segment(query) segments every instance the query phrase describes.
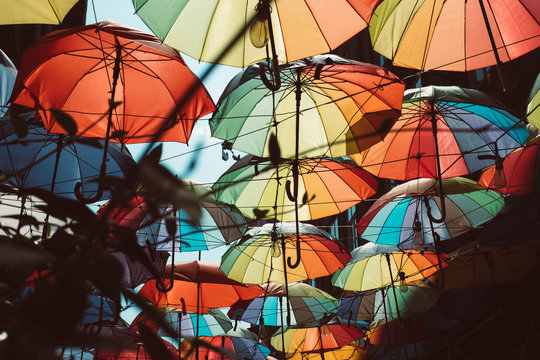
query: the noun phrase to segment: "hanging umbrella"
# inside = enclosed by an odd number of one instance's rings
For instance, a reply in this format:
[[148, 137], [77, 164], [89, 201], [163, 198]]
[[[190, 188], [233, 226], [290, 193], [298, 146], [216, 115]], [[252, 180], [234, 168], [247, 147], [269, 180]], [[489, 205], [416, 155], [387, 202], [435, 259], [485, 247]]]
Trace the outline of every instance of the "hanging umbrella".
[[[155, 359], [148, 352], [144, 346], [141, 339], [135, 344], [133, 349], [126, 349], [118, 351], [96, 349], [94, 352], [94, 360], [151, 360]], [[164, 344], [169, 352], [172, 358], [178, 358], [178, 352], [174, 346], [162, 338], [161, 340]]]
[[494, 189], [504, 194], [525, 195], [535, 194], [538, 192], [537, 185], [538, 174], [540, 168], [537, 164], [540, 159], [539, 154], [540, 138], [536, 138], [524, 147], [518, 149], [506, 156], [502, 162], [486, 169], [482, 174], [478, 182], [481, 185], [487, 188]]
[[436, 273], [440, 267], [448, 267], [448, 256], [444, 254], [437, 255], [435, 252], [419, 250], [407, 250], [374, 255], [366, 257], [362, 255], [357, 257], [353, 249], [351, 261], [342, 269], [337, 271], [332, 278], [332, 284], [345, 290], [360, 291], [364, 291], [392, 286], [393, 296], [397, 296], [396, 293], [395, 284], [398, 285], [401, 291], [405, 292], [408, 283], [419, 280], [422, 280]]
[[[373, 9], [379, 1], [375, 0], [362, 1], [358, 0], [336, 0], [329, 4], [312, 0], [296, 1], [223, 1], [202, 6], [198, 1], [188, 1], [164, 7], [160, 1], [133, 0], [135, 12], [164, 43], [176, 48], [192, 57], [205, 62], [215, 62], [237, 34], [241, 36], [220, 60], [219, 64], [244, 67], [267, 58], [268, 41], [271, 40], [272, 51], [279, 61], [288, 62], [310, 56], [329, 52], [359, 32], [366, 27]], [[250, 32], [240, 33], [246, 26], [250, 26]], [[254, 24], [250, 22], [255, 18]]]
[[[297, 201], [306, 200], [306, 204], [298, 207], [298, 217], [295, 213], [295, 202], [291, 189], [293, 166], [291, 161], [282, 160], [277, 168], [272, 167], [270, 160], [258, 159], [247, 155], [235, 164], [220, 177], [213, 187], [217, 201], [236, 205], [245, 216], [253, 217], [275, 218], [279, 221], [303, 221], [316, 219], [340, 213], [373, 195], [377, 186], [376, 180], [362, 170], [343, 161], [320, 158], [312, 159], [300, 159], [298, 164], [299, 172]], [[277, 213], [273, 210], [276, 205]]]
[[336, 157], [357, 153], [382, 140], [392, 125], [399, 116], [404, 85], [395, 75], [380, 67], [341, 58], [335, 55], [321, 55], [280, 66], [282, 85], [275, 93], [266, 87], [258, 72], [259, 65], [250, 66], [232, 79], [222, 94], [210, 123], [212, 135], [227, 141], [235, 149], [261, 157], [270, 157], [270, 137], [276, 135], [282, 158], [295, 158], [295, 134], [302, 134], [298, 138], [298, 156], [302, 158], [323, 156]]
[[518, 147], [523, 145], [529, 136], [525, 124], [505, 110], [504, 106], [479, 91], [454, 87], [430, 86], [418, 89], [412, 89], [405, 92], [401, 118], [397, 121], [387, 137], [380, 143], [376, 144], [361, 154], [350, 156], [363, 168], [378, 177], [400, 180], [409, 180], [417, 178], [447, 178], [469, 174], [493, 164], [494, 159], [502, 158]]
[[410, 316], [417, 313], [423, 312], [431, 308], [437, 303], [439, 296], [435, 289], [413, 286], [408, 286], [403, 291], [396, 292], [396, 298], [394, 298], [392, 289], [388, 287], [382, 289], [372, 290], [341, 298], [336, 314], [342, 319], [348, 321], [366, 321], [370, 322], [374, 320], [385, 319], [396, 319], [402, 316]]
[[288, 327], [277, 332], [272, 336], [271, 341], [272, 346], [277, 349], [285, 349], [285, 354], [306, 353], [323, 353], [327, 351], [338, 349], [350, 343], [363, 337], [365, 335], [360, 330], [353, 326], [349, 326], [342, 324], [322, 324], [319, 326], [307, 328]]
[[[94, 181], [100, 174], [100, 160], [103, 150], [85, 142], [79, 140], [79, 138], [66, 135], [49, 134], [43, 127], [30, 120], [34, 116], [28, 113], [21, 115], [27, 122], [27, 135], [23, 138], [19, 138], [14, 129], [11, 121], [7, 117], [0, 121], [0, 169], [7, 178], [7, 182], [19, 188], [24, 189], [35, 187], [46, 189], [58, 195], [74, 199], [77, 197], [74, 191], [76, 184], [80, 182], [83, 195], [87, 197], [97, 196], [98, 186]], [[125, 177], [135, 162], [127, 149], [119, 144], [111, 144], [107, 148], [107, 175], [119, 177]], [[104, 191], [98, 198], [102, 199], [111, 197], [110, 191]], [[103, 141], [98, 141], [99, 145], [103, 145]]]
[[[504, 198], [495, 191], [487, 190], [473, 181], [465, 178], [456, 177], [442, 180], [444, 203], [440, 200], [440, 189], [435, 179], [415, 179], [397, 186], [376, 201], [356, 225], [359, 235], [364, 239], [372, 242], [390, 245], [409, 244], [420, 248], [426, 244], [437, 245], [438, 240], [449, 240], [480, 226], [493, 218], [504, 206]], [[443, 221], [438, 223], [431, 220], [430, 216], [443, 217]], [[445, 215], [441, 216], [444, 211]]]
[[424, 70], [434, 69], [439, 70], [468, 71], [510, 61], [540, 46], [540, 3], [533, 1], [522, 1], [482, 0], [457, 2], [438, 0], [434, 1], [386, 0], [381, 3], [374, 13], [369, 28], [370, 35], [374, 50], [391, 59], [395, 65]]
[[17, 0], [7, 0], [2, 3], [3, 10], [0, 16], [0, 25], [21, 24], [60, 24], [73, 6], [79, 1], [77, 0], [34, 0], [30, 2]]
[[[69, 131], [88, 137], [99, 137], [105, 139], [104, 155], [107, 151], [110, 140], [124, 144], [157, 141], [173, 141], [187, 143], [196, 119], [214, 110], [212, 100], [202, 85], [185, 64], [177, 51], [162, 44], [154, 36], [111, 21], [105, 21], [96, 24], [56, 31], [45, 36], [24, 52], [12, 96], [12, 103], [34, 108], [38, 110], [48, 131], [58, 133], [67, 133], [51, 110], [57, 109], [71, 116], [77, 126]], [[79, 200], [89, 203], [98, 200], [97, 196], [87, 199], [78, 190]], [[100, 181], [105, 174], [107, 163], [103, 157], [100, 173]]]
[[[235, 320], [239, 320], [257, 325], [274, 326], [283, 326], [285, 323], [286, 295], [283, 284], [274, 283], [270, 283], [265, 286], [265, 294], [252, 300], [240, 301], [231, 307], [228, 313], [231, 319]], [[317, 324], [323, 317], [332, 313], [336, 310], [337, 300], [325, 292], [321, 290], [304, 283], [294, 283], [288, 285], [288, 298], [291, 317], [290, 321], [291, 325], [302, 325]]]
[[17, 73], [17, 69], [12, 62], [0, 48], [0, 118], [4, 115], [7, 110], [8, 101], [11, 95], [11, 94]]
[[536, 79], [532, 88], [530, 94], [528, 98], [527, 113], [527, 121], [533, 125], [537, 128], [540, 128], [540, 73]]
[[[245, 329], [240, 328], [228, 331], [226, 335], [210, 337], [200, 337], [199, 339], [214, 347], [228, 350], [237, 355], [238, 359], [265, 360], [270, 353], [270, 349], [259, 343], [256, 337], [249, 331]], [[209, 348], [201, 346], [193, 350], [191, 344], [184, 342], [181, 346], [182, 359], [192, 359], [219, 360], [233, 360], [235, 359]]]
[[289, 360], [355, 360], [359, 360], [366, 359], [367, 352], [365, 348], [355, 342], [349, 344], [344, 346], [339, 349], [334, 350], [326, 351], [322, 354], [318, 353], [304, 353], [298, 352], [291, 357], [286, 358]]
[[81, 324], [98, 324], [96, 325], [102, 324], [105, 322], [114, 323], [118, 317], [120, 310], [120, 305], [110, 299], [100, 295], [94, 294], [89, 294], [87, 298], [88, 306], [84, 311], [82, 321], [81, 319]]
[[[204, 314], [190, 313], [183, 313], [181, 310], [173, 308], [162, 308], [164, 321], [168, 323], [174, 331], [178, 333], [178, 338], [195, 337], [197, 333], [197, 321], [198, 323], [198, 332], [199, 336], [209, 337], [223, 335], [233, 328], [232, 324], [228, 317], [219, 309], [213, 309]], [[130, 326], [130, 330], [137, 331], [141, 323], [145, 325], [162, 337], [167, 335], [161, 328], [152, 321], [146, 317], [144, 313], [140, 313], [135, 319]]]
[[[121, 285], [132, 289], [144, 283], [154, 276], [145, 265], [138, 261], [133, 261], [125, 252], [111, 252], [110, 255], [116, 258], [121, 265], [124, 271], [121, 281]], [[160, 274], [164, 272], [165, 266], [169, 257], [169, 253], [166, 251], [154, 251], [147, 248], [143, 250], [149, 259], [155, 267], [156, 273]]]
[[[176, 209], [170, 204], [159, 204], [159, 210], [161, 217], [154, 219], [143, 196], [137, 196], [129, 201], [129, 205], [120, 208], [116, 208], [109, 212], [109, 216], [119, 225], [137, 230], [137, 237], [141, 245], [152, 244], [156, 250], [172, 251], [174, 246], [175, 251], [195, 251], [208, 250], [228, 244], [242, 237], [247, 225], [245, 219], [233, 205], [224, 204], [216, 201], [211, 192], [211, 186], [187, 180], [186, 184], [194, 190], [195, 194], [200, 196], [199, 204], [202, 211], [202, 216], [198, 222], [193, 222], [188, 214], [183, 209]], [[176, 218], [176, 234], [172, 242], [166, 228], [166, 218], [172, 216]]]
[[[160, 291], [161, 287], [157, 280], [153, 279], [148, 281], [141, 289], [138, 294], [158, 307], [172, 307], [190, 312], [205, 313], [214, 308], [230, 306], [240, 299], [251, 299], [265, 292], [260, 286], [243, 284], [226, 277], [220, 269], [218, 263], [195, 261], [184, 262], [167, 265], [163, 282], [165, 287], [171, 287], [170, 291], [164, 292]], [[166, 279], [171, 271], [174, 276], [170, 279]]]
[[[301, 224], [299, 233], [300, 237], [300, 247], [298, 248], [296, 238], [295, 223], [279, 223], [275, 224], [268, 224], [248, 231], [244, 239], [232, 245], [222, 257], [220, 269], [230, 278], [240, 282], [263, 284], [267, 282], [289, 283], [329, 275], [333, 273], [344, 266], [350, 258], [348, 252], [329, 234], [309, 224]], [[293, 267], [292, 260], [300, 263]], [[282, 270], [286, 267], [286, 271]]]

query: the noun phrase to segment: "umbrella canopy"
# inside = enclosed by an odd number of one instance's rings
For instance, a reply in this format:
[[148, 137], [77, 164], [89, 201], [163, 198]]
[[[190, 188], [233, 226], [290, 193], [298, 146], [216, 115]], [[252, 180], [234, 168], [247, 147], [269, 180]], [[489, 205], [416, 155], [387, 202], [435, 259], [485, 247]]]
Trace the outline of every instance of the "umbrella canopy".
[[[240, 301], [231, 307], [228, 313], [231, 319], [244, 321], [253, 324], [271, 326], [283, 326], [285, 323], [287, 305], [285, 303], [287, 299], [283, 284], [273, 283], [269, 283], [265, 288], [265, 294], [252, 300]], [[290, 321], [291, 325], [298, 325], [317, 324], [324, 316], [334, 312], [337, 306], [337, 300], [332, 296], [321, 290], [304, 283], [288, 284], [288, 298], [291, 317]]]
[[[427, 244], [435, 244], [438, 239], [434, 239], [435, 231], [441, 240], [449, 240], [480, 226], [493, 218], [504, 206], [504, 198], [498, 193], [484, 188], [475, 182], [465, 178], [456, 177], [442, 180], [444, 192], [444, 205], [440, 199], [440, 189], [435, 179], [415, 179], [397, 186], [376, 201], [356, 225], [359, 235], [364, 239], [372, 242], [391, 245], [413, 244], [419, 248]], [[430, 219], [428, 212], [437, 217], [441, 216], [443, 205], [446, 213], [443, 221], [438, 224]]]
[[[140, 340], [134, 344], [134, 348], [117, 351], [96, 349], [94, 353], [94, 360], [152, 360], [156, 358], [151, 356], [144, 346], [142, 339], [138, 339]], [[174, 346], [170, 343], [163, 339], [160, 340], [163, 342], [170, 354], [171, 358], [178, 358], [178, 352]]]
[[87, 298], [88, 307], [84, 310], [82, 321], [81, 319], [81, 324], [99, 324], [105, 322], [113, 323], [117, 318], [119, 314], [120, 310], [120, 305], [110, 299], [100, 295], [94, 294], [90, 294]]
[[[77, 135], [106, 138], [109, 132], [113, 141], [124, 143], [149, 142], [164, 125], [170, 112], [179, 105], [183, 104], [174, 115], [174, 120], [160, 136], [159, 141], [173, 141], [187, 143], [196, 119], [214, 110], [212, 100], [200, 82], [185, 64], [178, 52], [162, 43], [154, 36], [112, 21], [105, 21], [100, 23], [58, 31], [47, 34], [25, 51], [23, 55], [11, 102], [38, 109], [48, 132], [65, 133], [65, 129], [55, 121], [50, 109], [59, 109], [72, 116], [78, 126]], [[116, 105], [107, 118], [111, 96]], [[118, 82], [111, 85], [112, 76], [117, 74]], [[190, 88], [196, 85], [196, 89], [190, 93]], [[189, 100], [182, 102], [187, 95]]]
[[536, 128], [540, 128], [540, 73], [536, 79], [532, 88], [530, 94], [528, 98], [527, 113], [527, 118], [528, 122], [535, 126]]
[[213, 186], [217, 200], [230, 204], [236, 205], [245, 216], [253, 217], [275, 218], [279, 221], [304, 221], [321, 218], [340, 213], [366, 199], [375, 193], [377, 185], [376, 180], [364, 171], [343, 161], [322, 158], [310, 159], [300, 159], [298, 163], [299, 176], [298, 193], [297, 199], [300, 204], [302, 198], [306, 200], [306, 204], [298, 207], [298, 219], [295, 215], [295, 202], [288, 193], [286, 183], [293, 183], [293, 161], [282, 160], [277, 167], [273, 167], [270, 160], [259, 159], [251, 156], [246, 156], [236, 163], [223, 174]]
[[12, 62], [0, 48], [0, 118], [4, 115], [7, 110], [8, 101], [11, 95], [12, 90], [14, 85], [17, 73], [17, 69]]
[[[351, 261], [342, 269], [337, 271], [332, 278], [332, 284], [345, 290], [360, 291], [365, 291], [399, 284], [400, 290], [405, 291], [408, 283], [418, 280], [422, 280], [436, 273], [441, 265], [443, 268], [448, 266], [448, 256], [444, 254], [438, 255], [434, 252], [429, 251], [409, 250], [374, 255], [366, 257], [362, 254], [357, 257], [353, 249]], [[394, 287], [393, 292], [397, 292]]]
[[[238, 359], [264, 360], [272, 352], [267, 347], [259, 343], [256, 337], [249, 331], [245, 329], [239, 328], [238, 329], [229, 331], [226, 335], [210, 337], [200, 337], [199, 339], [215, 347], [228, 350], [237, 355]], [[220, 360], [233, 360], [235, 359], [207, 347], [201, 346], [190, 353], [191, 348], [191, 344], [184, 342], [181, 348], [182, 358], [191, 360], [195, 359]]]
[[[130, 200], [128, 207], [116, 208], [109, 212], [109, 216], [119, 225], [137, 230], [137, 237], [141, 245], [153, 244], [156, 250], [172, 251], [174, 246], [174, 251], [196, 251], [209, 250], [232, 242], [242, 237], [247, 225], [245, 219], [233, 205], [229, 205], [218, 202], [211, 193], [211, 189], [209, 185], [188, 182], [188, 186], [191, 185], [196, 194], [201, 194], [200, 207], [202, 211], [202, 216], [198, 222], [193, 222], [190, 217], [184, 210], [176, 209], [170, 204], [160, 204], [159, 209], [161, 216], [156, 219], [153, 217], [143, 196], [138, 196]], [[173, 216], [176, 221], [176, 233], [173, 242], [166, 228], [166, 218]]]
[[[168, 323], [174, 331], [178, 333], [179, 338], [191, 337], [200, 336], [211, 337], [226, 334], [233, 327], [231, 322], [227, 316], [219, 309], [213, 309], [204, 314], [190, 313], [183, 313], [181, 310], [173, 308], [162, 308], [164, 321]], [[150, 328], [161, 337], [168, 336], [162, 329], [151, 320], [147, 319], [144, 313], [140, 313], [135, 319], [130, 326], [130, 330], [137, 331], [141, 323]]]
[[[229, 278], [240, 282], [262, 284], [268, 282], [289, 283], [329, 275], [344, 267], [350, 257], [347, 251], [329, 234], [309, 224], [300, 224], [299, 230], [300, 246], [299, 255], [297, 249], [297, 237], [295, 223], [278, 223], [274, 224], [268, 224], [248, 231], [244, 239], [232, 245], [222, 257], [220, 268]], [[291, 258], [295, 258], [300, 257], [298, 267], [291, 266]]]
[[540, 144], [540, 138], [537, 138], [526, 146], [518, 149], [506, 156], [502, 162], [502, 170], [498, 165], [494, 165], [486, 169], [482, 174], [478, 182], [481, 185], [487, 188], [494, 189], [504, 194], [525, 195], [537, 194], [539, 191], [537, 183], [540, 173], [540, 158], [539, 154]]
[[540, 46], [540, 4], [535, 1], [517, 1], [491, 0], [469, 1], [384, 0], [376, 10], [369, 27], [373, 48], [386, 57], [392, 59], [394, 64], [399, 66], [425, 70], [431, 69], [457, 71], [468, 71], [493, 65], [497, 63], [510, 61]]
[[355, 342], [349, 344], [344, 346], [339, 349], [327, 351], [323, 353], [303, 353], [299, 352], [290, 357], [286, 358], [289, 360], [359, 360], [366, 359], [367, 350]]
[[[0, 170], [8, 177], [7, 181], [21, 189], [36, 187], [45, 189], [62, 196], [75, 199], [74, 189], [78, 181], [82, 183], [82, 193], [86, 196], [95, 196], [98, 186], [94, 181], [100, 174], [100, 160], [103, 150], [74, 137], [46, 133], [46, 129], [34, 122], [27, 122], [27, 135], [23, 138], [19, 138], [9, 118], [5, 118], [0, 123]], [[111, 144], [107, 149], [107, 175], [119, 177], [125, 177], [135, 162], [128, 150], [119, 144]], [[100, 199], [110, 198], [110, 191], [104, 191]], [[29, 119], [33, 118], [33, 114], [24, 114], [23, 118]], [[99, 145], [103, 146], [103, 141], [99, 141]]]
[[60, 24], [69, 11], [79, 0], [34, 0], [30, 1], [10, 0], [2, 1], [2, 12], [0, 15], [0, 25], [19, 24]]
[[423, 312], [431, 308], [437, 303], [439, 296], [435, 289], [413, 286], [407, 286], [404, 292], [399, 291], [394, 294], [390, 287], [358, 293], [341, 299], [336, 313], [341, 319], [349, 321], [366, 321], [370, 322], [374, 320], [385, 319], [395, 319], [402, 316], [410, 316], [416, 313]]
[[[154, 276], [148, 268], [144, 264], [139, 261], [133, 261], [125, 252], [112, 252], [109, 254], [116, 258], [121, 265], [124, 271], [121, 281], [121, 285], [130, 288], [136, 288], [137, 286], [142, 284]], [[157, 273], [162, 273], [169, 257], [169, 253], [166, 251], [155, 251], [145, 248], [144, 251], [149, 260], [151, 260]]]
[[285, 353], [289, 354], [293, 354], [298, 352], [303, 353], [320, 353], [338, 349], [350, 343], [363, 337], [364, 335], [360, 330], [353, 326], [349, 326], [342, 324], [324, 324], [319, 326], [307, 328], [288, 327], [277, 332], [272, 336], [271, 341], [272, 346], [278, 350], [285, 349]]
[[167, 288], [173, 280], [171, 291], [163, 292], [156, 287], [157, 280], [153, 279], [148, 281], [141, 289], [138, 294], [158, 307], [172, 307], [190, 312], [205, 313], [214, 308], [230, 306], [240, 299], [251, 299], [265, 292], [260, 286], [243, 284], [228, 278], [219, 268], [219, 263], [195, 261], [175, 263], [174, 267], [169, 264], [166, 268], [164, 275], [166, 279], [172, 270], [173, 278], [162, 280]]
[[523, 145], [529, 136], [525, 123], [506, 111], [503, 105], [479, 91], [451, 86], [429, 86], [418, 89], [412, 89], [405, 92], [402, 111], [402, 115], [384, 140], [358, 155], [350, 155], [358, 164], [371, 173], [379, 177], [400, 180], [409, 180], [417, 178], [433, 178], [438, 177], [447, 178], [469, 174], [491, 165], [494, 158], [502, 158], [518, 147]]
[[[380, 0], [334, 0], [331, 6], [324, 2], [309, 0], [293, 1], [260, 1], [256, 0], [242, 1], [222, 1], [204, 5], [194, 0], [163, 6], [161, 1], [132, 0], [137, 14], [156, 35], [165, 43], [196, 59], [206, 62], [215, 62], [231, 41], [257, 16], [257, 20], [226, 53], [219, 63], [225, 65], [244, 67], [263, 60], [267, 57], [265, 47], [272, 32], [276, 54], [281, 62], [289, 62], [310, 56], [329, 52], [365, 28], [373, 10]], [[262, 15], [266, 4], [266, 10], [269, 2], [271, 9], [268, 14]], [[271, 22], [267, 23], [267, 16], [271, 17]]]
[[276, 135], [282, 158], [295, 158], [295, 129], [297, 121], [300, 135], [298, 153], [301, 158], [323, 156], [336, 157], [357, 153], [382, 140], [400, 114], [404, 85], [395, 75], [380, 67], [338, 57], [334, 55], [321, 55], [280, 66], [282, 87], [274, 92], [268, 89], [259, 76], [258, 65], [253, 65], [235, 76], [230, 82], [222, 94], [210, 123], [213, 136], [228, 141], [234, 149], [261, 157], [270, 157], [270, 137]]

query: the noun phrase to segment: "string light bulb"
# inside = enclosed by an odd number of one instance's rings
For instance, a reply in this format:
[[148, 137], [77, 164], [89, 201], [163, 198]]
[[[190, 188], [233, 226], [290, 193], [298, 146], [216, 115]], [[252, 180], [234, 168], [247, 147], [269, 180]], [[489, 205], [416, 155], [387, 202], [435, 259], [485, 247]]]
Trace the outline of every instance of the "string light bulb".
[[413, 245], [417, 248], [423, 247], [424, 245], [424, 238], [423, 233], [422, 226], [417, 216], [416, 216], [414, 220], [413, 229], [414, 234], [413, 241]]
[[399, 290], [401, 293], [405, 293], [408, 291], [408, 287], [405, 281], [405, 273], [403, 272], [399, 272], [400, 283], [399, 284]]

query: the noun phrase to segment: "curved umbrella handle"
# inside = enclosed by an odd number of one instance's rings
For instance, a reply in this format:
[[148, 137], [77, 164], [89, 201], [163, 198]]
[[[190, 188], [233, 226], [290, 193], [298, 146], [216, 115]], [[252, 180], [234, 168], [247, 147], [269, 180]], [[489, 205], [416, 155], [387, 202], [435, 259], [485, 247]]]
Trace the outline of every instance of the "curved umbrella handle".
[[300, 241], [298, 233], [297, 232], [296, 249], [296, 260], [293, 264], [292, 261], [292, 259], [289, 255], [287, 258], [287, 264], [289, 268], [293, 269], [298, 267], [300, 263], [301, 259], [300, 248]]
[[74, 188], [74, 193], [77, 199], [78, 200], [85, 204], [87, 204], [95, 202], [99, 200], [100, 200], [103, 195], [105, 188], [101, 181], [100, 181], [98, 185], [98, 189], [96, 194], [92, 197], [86, 198], [83, 193], [81, 189], [82, 189], [82, 182], [77, 182]]
[[170, 291], [173, 287], [174, 285], [174, 271], [175, 245], [176, 237], [172, 235], [172, 253], [171, 260], [172, 264], [170, 273], [169, 278], [169, 286], [165, 287], [163, 282], [163, 278], [157, 279], [155, 286], [156, 286], [156, 289], [162, 293], [166, 293]]
[[269, 80], [266, 75], [266, 65], [260, 62], [258, 70], [260, 78], [264, 84], [268, 89], [272, 91], [276, 91], [280, 89], [281, 85], [281, 80], [279, 68], [279, 64], [276, 56], [272, 59], [272, 63], [271, 72], [273, 73], [273, 77], [274, 83]]
[[436, 223], [441, 223], [445, 221], [446, 217], [446, 213], [445, 198], [443, 193], [441, 192], [443, 191], [442, 186], [442, 182], [443, 181], [439, 180], [440, 188], [439, 193], [439, 197], [441, 205], [441, 216], [440, 218], [436, 218], [432, 213], [432, 209], [430, 205], [429, 204], [429, 200], [425, 199], [426, 207], [426, 211], [427, 215], [431, 222]]

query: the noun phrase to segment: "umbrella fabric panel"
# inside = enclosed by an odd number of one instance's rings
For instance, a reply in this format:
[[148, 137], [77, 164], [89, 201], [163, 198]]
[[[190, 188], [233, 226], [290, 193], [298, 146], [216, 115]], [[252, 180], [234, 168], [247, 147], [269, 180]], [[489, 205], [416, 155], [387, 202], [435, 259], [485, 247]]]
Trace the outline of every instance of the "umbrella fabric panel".
[[531, 90], [530, 94], [528, 98], [527, 107], [527, 121], [533, 125], [537, 128], [540, 128], [540, 73], [536, 79]]
[[[376, 10], [370, 25], [370, 35], [374, 49], [386, 57], [393, 59], [394, 65], [425, 70], [431, 69], [457, 71], [468, 71], [496, 64], [496, 60], [486, 24], [478, 1], [452, 2], [437, 0], [416, 1], [412, 0], [385, 0]], [[506, 62], [516, 58], [540, 46], [540, 27], [537, 20], [540, 16], [540, 8], [536, 2], [497, 0], [482, 0], [500, 60]]]
[[0, 48], [0, 118], [6, 113], [7, 109], [7, 105], [14, 85], [17, 72], [16, 68], [12, 62]]
[[2, 12], [0, 15], [0, 25], [23, 24], [60, 24], [69, 11], [79, 0], [13, 0], [11, 1], [4, 1], [2, 5]]
[[[255, 15], [258, 0], [246, 0], [213, 1], [202, 4], [197, 1], [182, 1], [164, 6], [158, 1], [133, 0], [135, 11], [148, 26], [162, 41], [194, 58], [207, 62], [214, 62], [236, 34], [240, 32]], [[279, 1], [271, 2], [271, 18], [276, 44], [277, 55], [281, 62], [289, 62], [310, 56], [329, 52], [366, 27], [373, 9], [379, 1], [341, 0], [333, 2], [331, 6], [324, 2], [309, 0]], [[220, 61], [219, 64], [244, 67], [267, 58], [265, 49], [253, 46], [250, 39], [250, 31], [246, 31]], [[186, 37], [186, 32], [192, 36]]]
[[[113, 141], [138, 143], [150, 141], [168, 116], [171, 109], [183, 99], [191, 85], [199, 82], [183, 61], [178, 52], [162, 44], [152, 35], [109, 21], [96, 24], [53, 32], [43, 37], [24, 53], [12, 97], [13, 103], [38, 109], [49, 132], [65, 133], [64, 129], [55, 122], [50, 110], [59, 109], [71, 115], [78, 125], [78, 134], [90, 137], [105, 137], [107, 121], [101, 121], [108, 110], [111, 88], [110, 81], [113, 71], [118, 45], [121, 49], [120, 74], [114, 101], [121, 103], [114, 110], [112, 122]], [[190, 99], [176, 114], [176, 122], [161, 135], [160, 141], [187, 142], [196, 119], [214, 110], [214, 106], [206, 90], [201, 85], [190, 95]], [[58, 69], [62, 69], [62, 77], [57, 77]]]

